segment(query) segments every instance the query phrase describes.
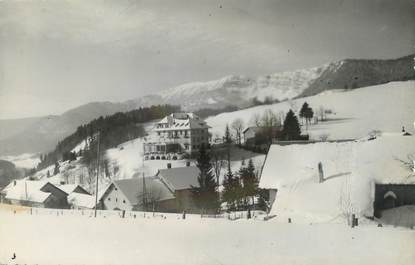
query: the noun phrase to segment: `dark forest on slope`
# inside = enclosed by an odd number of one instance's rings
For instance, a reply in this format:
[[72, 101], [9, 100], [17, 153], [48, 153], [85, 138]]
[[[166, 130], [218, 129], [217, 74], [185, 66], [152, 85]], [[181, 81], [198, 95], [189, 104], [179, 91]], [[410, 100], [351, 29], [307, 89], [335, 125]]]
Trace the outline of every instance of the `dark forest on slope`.
[[[74, 160], [78, 156], [82, 155], [84, 163], [88, 165], [97, 158], [97, 137], [99, 132], [100, 147], [102, 151], [122, 143], [145, 135], [145, 131], [142, 124], [153, 120], [160, 119], [174, 112], [179, 112], [181, 107], [169, 105], [158, 105], [149, 107], [141, 108], [127, 112], [119, 112], [112, 115], [97, 118], [87, 124], [79, 126], [75, 132], [58, 143], [56, 147], [53, 151], [41, 156], [41, 162], [37, 165], [37, 170], [43, 169], [55, 163], [59, 160]], [[86, 141], [86, 146], [84, 150], [81, 150], [77, 153], [71, 152], [81, 141]]]

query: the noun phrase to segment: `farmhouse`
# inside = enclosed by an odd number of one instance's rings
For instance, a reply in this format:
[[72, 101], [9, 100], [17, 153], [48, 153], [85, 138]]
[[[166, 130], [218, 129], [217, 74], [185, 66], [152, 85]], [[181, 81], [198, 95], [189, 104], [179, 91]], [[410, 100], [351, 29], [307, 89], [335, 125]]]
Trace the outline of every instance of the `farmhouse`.
[[174, 113], [168, 116], [167, 116], [157, 123], [153, 129], [149, 137], [146, 138], [146, 142], [144, 144], [145, 159], [176, 159], [180, 158], [179, 153], [195, 154], [202, 144], [208, 145], [209, 141], [209, 134], [208, 130], [210, 127], [201, 119], [196, 115], [192, 113]]
[[172, 212], [176, 211], [175, 204], [175, 200], [174, 196], [161, 181], [153, 177], [148, 177], [142, 178], [138, 173], [133, 176], [133, 178], [113, 181], [103, 194], [100, 200], [104, 210], [151, 210], [167, 212]]
[[38, 181], [22, 180], [14, 180], [7, 186], [1, 191], [2, 202], [17, 205], [45, 208], [59, 208], [63, 209], [68, 208], [67, 197], [67, 193], [63, 191], [54, 185], [49, 182]]
[[197, 208], [194, 201], [191, 189], [194, 187], [199, 187], [198, 178], [200, 171], [196, 166], [192, 166], [188, 163], [186, 167], [182, 167], [172, 168], [170, 164], [168, 164], [168, 168], [159, 170], [156, 176], [174, 195], [176, 199], [176, 207], [179, 212], [183, 211], [192, 212], [198, 212]]
[[272, 208], [271, 212], [284, 216], [296, 217], [305, 220], [327, 220], [352, 214], [369, 217], [380, 216], [383, 209], [407, 205], [415, 205], [415, 197], [408, 194], [415, 194], [415, 175], [413, 169], [413, 156], [415, 152], [415, 139], [411, 136], [402, 136], [402, 134], [384, 134], [372, 140], [364, 139], [356, 141], [338, 142], [323, 142], [307, 144], [297, 144], [281, 146], [275, 144], [271, 146], [262, 171], [259, 187], [270, 191], [270, 195]]

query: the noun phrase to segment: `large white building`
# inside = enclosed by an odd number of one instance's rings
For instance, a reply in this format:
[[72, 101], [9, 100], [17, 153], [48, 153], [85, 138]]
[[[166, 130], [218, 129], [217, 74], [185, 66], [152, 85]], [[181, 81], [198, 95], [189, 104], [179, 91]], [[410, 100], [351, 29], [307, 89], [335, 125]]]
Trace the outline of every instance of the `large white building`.
[[192, 113], [174, 113], [167, 116], [157, 123], [153, 129], [149, 137], [147, 137], [144, 146], [144, 152], [147, 159], [156, 158], [163, 159], [159, 156], [165, 157], [167, 159], [178, 158], [177, 155], [183, 153], [192, 154], [198, 151], [202, 144], [208, 145], [209, 141], [209, 134], [208, 129], [210, 128], [206, 123], [206, 122], [196, 115]]

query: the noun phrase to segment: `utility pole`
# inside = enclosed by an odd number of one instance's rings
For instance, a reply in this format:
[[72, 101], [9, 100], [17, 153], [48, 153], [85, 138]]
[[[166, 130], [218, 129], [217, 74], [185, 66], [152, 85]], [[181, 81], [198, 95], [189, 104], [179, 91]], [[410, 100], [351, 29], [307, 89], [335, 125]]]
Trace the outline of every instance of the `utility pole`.
[[97, 169], [96, 182], [95, 199], [95, 206], [94, 217], [98, 216], [97, 215], [98, 197], [98, 182], [99, 178], [100, 160], [100, 131], [98, 131], [97, 138]]
[[25, 192], [26, 202], [28, 199], [27, 187], [27, 183], [25, 179]]
[[143, 193], [142, 197], [143, 210], [146, 211], [147, 211], [147, 198], [145, 181], [144, 166], [144, 145], [143, 143], [143, 148], [142, 165], [142, 181], [143, 179], [142, 185]]

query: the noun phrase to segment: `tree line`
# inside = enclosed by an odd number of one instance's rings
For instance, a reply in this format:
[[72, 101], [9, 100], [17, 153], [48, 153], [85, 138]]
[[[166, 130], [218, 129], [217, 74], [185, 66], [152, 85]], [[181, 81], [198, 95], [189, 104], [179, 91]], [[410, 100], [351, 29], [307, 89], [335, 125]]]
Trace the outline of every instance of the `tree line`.
[[[54, 150], [46, 154], [40, 156], [41, 161], [37, 167], [37, 171], [57, 163], [60, 160], [75, 160], [77, 156], [82, 156], [82, 162], [89, 166], [97, 157], [97, 141], [99, 132], [100, 144], [101, 151], [114, 147], [126, 141], [131, 140], [144, 135], [145, 131], [141, 124], [143, 123], [162, 118], [174, 112], [180, 112], [180, 106], [164, 105], [158, 105], [156, 106], [146, 107], [126, 112], [119, 112], [112, 115], [97, 118], [86, 124], [79, 126], [74, 133], [59, 142]], [[72, 151], [75, 147], [85, 140], [85, 147], [76, 153]], [[54, 173], [59, 171], [56, 169]]]

